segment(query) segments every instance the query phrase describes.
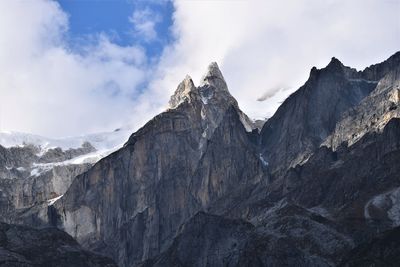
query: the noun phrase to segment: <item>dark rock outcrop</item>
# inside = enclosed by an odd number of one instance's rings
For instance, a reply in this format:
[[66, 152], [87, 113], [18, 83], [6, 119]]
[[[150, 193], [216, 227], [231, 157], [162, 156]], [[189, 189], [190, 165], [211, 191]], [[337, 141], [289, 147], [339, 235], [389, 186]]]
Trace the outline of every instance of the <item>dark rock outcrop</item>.
[[268, 162], [272, 172], [286, 169], [306, 161], [319, 145], [334, 131], [336, 124], [347, 110], [356, 106], [375, 89], [379, 81], [392, 70], [400, 64], [400, 53], [397, 53], [386, 61], [372, 66], [360, 72], [345, 66], [335, 58], [323, 69], [319, 70], [314, 67], [311, 71], [308, 81], [298, 90], [294, 93], [279, 107], [277, 111], [266, 123], [261, 132], [261, 142], [264, 156]]
[[384, 233], [379, 235], [371, 240], [360, 245], [350, 251], [345, 258], [341, 263], [340, 266], [353, 267], [359, 266], [360, 267], [394, 267], [399, 265], [400, 259], [400, 227], [397, 227]]
[[242, 219], [229, 219], [221, 216], [199, 213], [183, 225], [170, 248], [156, 258], [145, 262], [140, 266], [332, 266], [337, 257], [353, 246], [352, 241], [337, 229], [334, 223], [314, 213], [292, 204], [281, 202], [268, 211], [264, 210], [263, 214], [252, 224]]
[[400, 225], [400, 221], [396, 212], [399, 207], [397, 191], [400, 186], [400, 167], [396, 163], [400, 158], [400, 119], [392, 119], [386, 126], [382, 133], [371, 133], [365, 136], [351, 147], [340, 147], [336, 152], [326, 147], [322, 147], [303, 165], [289, 170], [286, 175], [270, 184], [267, 194], [268, 201], [274, 202], [284, 198], [309, 209], [319, 210], [345, 227], [349, 227], [349, 232], [356, 242], [362, 242], [376, 233]]
[[324, 144], [335, 149], [345, 141], [347, 145], [351, 145], [367, 133], [372, 132], [381, 131], [390, 119], [400, 117], [400, 63], [391, 69], [379, 82], [375, 90], [364, 99], [363, 99], [359, 105], [349, 110], [344, 113], [341, 120], [337, 123], [334, 131], [327, 139]]
[[117, 266], [111, 259], [83, 250], [77, 242], [70, 236], [60, 230], [54, 228], [34, 229], [29, 227], [12, 225], [0, 223], [0, 266], [9, 267], [34, 267], [38, 266], [59, 267], [68, 267], [72, 266], [79, 267], [115, 267]]

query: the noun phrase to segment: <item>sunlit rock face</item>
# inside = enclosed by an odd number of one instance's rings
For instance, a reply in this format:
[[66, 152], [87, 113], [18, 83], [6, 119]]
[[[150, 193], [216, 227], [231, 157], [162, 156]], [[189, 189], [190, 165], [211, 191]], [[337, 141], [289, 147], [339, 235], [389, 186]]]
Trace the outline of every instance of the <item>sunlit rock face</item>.
[[123, 148], [99, 162], [87, 172], [77, 177], [63, 198], [54, 204], [58, 216], [57, 221], [59, 226], [65, 230], [86, 247], [109, 254], [123, 266], [130, 266], [157, 255], [170, 246], [180, 226], [196, 213], [207, 208], [215, 201], [243, 188], [266, 184], [267, 179], [263, 163], [259, 157], [255, 144], [251, 140], [252, 123], [240, 110], [236, 101], [230, 94], [218, 66], [214, 62], [205, 74], [199, 87], [195, 87], [189, 76], [180, 84], [170, 102], [170, 108], [165, 112], [157, 116], [131, 136]]

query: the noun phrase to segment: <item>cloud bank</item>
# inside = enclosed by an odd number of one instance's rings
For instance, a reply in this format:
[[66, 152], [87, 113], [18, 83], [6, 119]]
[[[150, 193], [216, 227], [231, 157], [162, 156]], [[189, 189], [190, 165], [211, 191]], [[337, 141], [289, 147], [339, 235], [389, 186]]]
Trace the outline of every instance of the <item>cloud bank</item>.
[[[312, 66], [324, 67], [333, 55], [338, 58], [345, 64], [361, 69], [371, 64], [384, 60], [400, 48], [400, 22], [396, 14], [400, 8], [400, 1], [357, 0], [353, 1], [338, 0], [318, 1], [311, 0], [291, 1], [193, 1], [175, 0], [174, 28], [176, 35], [179, 36], [178, 42], [167, 50], [160, 64], [160, 69], [166, 73], [163, 77], [168, 94], [182, 75], [188, 73], [197, 81], [209, 62], [214, 61], [218, 62], [227, 81], [230, 91], [238, 100], [240, 107], [251, 117], [270, 117], [277, 108], [281, 101], [305, 82]], [[266, 100], [262, 102], [256, 100], [266, 96]]]
[[[72, 49], [67, 41], [69, 18], [56, 2], [44, 1], [0, 1], [0, 95], [2, 102], [0, 108], [1, 129], [29, 132], [56, 137], [108, 130], [128, 124], [136, 128], [165, 108], [169, 97], [186, 74], [190, 74], [196, 83], [211, 61], [217, 61], [223, 72], [231, 92], [237, 99], [241, 108], [251, 117], [270, 117], [283, 99], [304, 83], [312, 66], [322, 67], [327, 64], [332, 56], [339, 58], [344, 64], [360, 68], [383, 60], [399, 49], [400, 37], [400, 24], [398, 19], [399, 1], [357, 0], [353, 1], [337, 0], [319, 1], [313, 0], [287, 1], [174, 1], [173, 25], [171, 29], [176, 41], [168, 45], [157, 60], [148, 59], [143, 48], [139, 45], [123, 46], [116, 45], [109, 36], [100, 33], [93, 36], [94, 41], [79, 45], [79, 49]], [[152, 12], [146, 9], [129, 17], [135, 33], [150, 41], [156, 36], [154, 25], [161, 18], [148, 15]]]

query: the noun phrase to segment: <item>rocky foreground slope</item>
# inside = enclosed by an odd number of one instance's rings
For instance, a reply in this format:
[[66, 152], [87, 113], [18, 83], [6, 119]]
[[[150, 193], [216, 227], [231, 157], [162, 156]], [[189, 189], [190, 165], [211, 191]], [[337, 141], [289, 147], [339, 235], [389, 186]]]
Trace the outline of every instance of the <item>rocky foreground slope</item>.
[[67, 232], [85, 248], [109, 256], [121, 266], [378, 266], [397, 265], [381, 255], [383, 253], [395, 261], [399, 246], [388, 233], [396, 234], [400, 225], [400, 123], [399, 115], [400, 56], [399, 52], [387, 60], [360, 71], [345, 66], [335, 58], [323, 69], [312, 68], [308, 81], [285, 101], [273, 117], [268, 120], [261, 130], [240, 110], [236, 101], [230, 94], [226, 83], [216, 63], [210, 65], [199, 86], [195, 86], [190, 77], [185, 78], [171, 98], [169, 109], [155, 117], [130, 137], [122, 148], [101, 160], [74, 179], [65, 194], [45, 209], [45, 216], [29, 213], [35, 225], [52, 225]]
[[59, 267], [71, 267], [69, 266], [84, 267], [90, 266], [97, 267], [115, 267], [117, 266], [111, 259], [83, 250], [79, 244], [70, 236], [64, 232], [54, 228], [34, 229], [29, 227], [12, 225], [0, 223], [0, 266], [9, 267], [34, 267], [38, 266]]

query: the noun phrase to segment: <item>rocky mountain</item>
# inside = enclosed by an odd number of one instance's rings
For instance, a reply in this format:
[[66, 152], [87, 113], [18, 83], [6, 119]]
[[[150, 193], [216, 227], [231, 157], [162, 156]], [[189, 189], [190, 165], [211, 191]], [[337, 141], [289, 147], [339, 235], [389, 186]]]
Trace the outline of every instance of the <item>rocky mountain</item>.
[[[349, 146], [357, 141], [368, 132], [379, 131], [393, 118], [399, 117], [400, 112], [397, 108], [400, 100], [400, 57], [397, 53], [387, 61], [391, 66], [384, 74], [382, 80], [381, 78], [374, 91], [364, 99], [363, 99], [359, 105], [346, 111], [342, 119], [336, 125], [335, 129], [325, 143], [328, 146], [332, 146], [334, 149], [342, 143], [347, 142]], [[369, 71], [370, 69], [365, 70]]]
[[[170, 100], [168, 109], [155, 117], [140, 129], [131, 135], [123, 147], [103, 158], [71, 180], [66, 192], [49, 201], [47, 196], [28, 210], [13, 212], [13, 221], [36, 226], [55, 226], [71, 235], [84, 248], [110, 257], [120, 266], [356, 266], [390, 266], [389, 260], [397, 261], [398, 243], [392, 236], [396, 236], [400, 225], [400, 144], [399, 87], [400, 51], [387, 60], [360, 71], [344, 66], [336, 57], [323, 69], [313, 68], [306, 83], [290, 96], [266, 123], [254, 122], [243, 113], [232, 96], [217, 64], [213, 62], [197, 87], [188, 75], [179, 85]], [[24, 187], [34, 199], [39, 197], [31, 186], [40, 182], [31, 183], [27, 186], [5, 184], [13, 180], [34, 181], [28, 177], [10, 178], [14, 169], [7, 166], [30, 165], [32, 154], [14, 157], [9, 148], [1, 150], [0, 157], [4, 172], [0, 187], [4, 201], [19, 194]], [[2, 204], [2, 215], [9, 209]]]
[[95, 134], [84, 136], [59, 139], [52, 139], [34, 135], [15, 132], [0, 132], [0, 219], [5, 222], [12, 223], [22, 223], [32, 225], [41, 225], [47, 221], [47, 206], [52, 204], [65, 193], [76, 176], [88, 170], [98, 160], [120, 147], [129, 135], [127, 128], [115, 132]]
[[31, 224], [35, 224], [31, 219], [31, 212], [39, 213], [38, 219], [46, 220], [47, 212], [47, 205], [51, 203], [54, 199], [62, 195], [68, 188], [77, 175], [89, 169], [92, 164], [88, 163], [74, 164], [64, 164], [74, 158], [89, 153], [95, 150], [89, 143], [85, 143], [81, 148], [71, 149], [64, 151], [59, 148], [50, 149], [41, 155], [39, 148], [33, 145], [18, 146], [7, 148], [0, 146], [0, 217], [3, 221], [11, 223], [24, 222]]
[[383, 63], [370, 66], [363, 71], [359, 71], [345, 66], [336, 58], [332, 58], [331, 62], [324, 68], [320, 70], [313, 68], [307, 81], [303, 86], [289, 97], [278, 109], [274, 116], [267, 121], [261, 132], [261, 142], [262, 152], [269, 164], [272, 172], [293, 167], [307, 160], [313, 152], [335, 129], [337, 122], [342, 118], [343, 113], [355, 107], [376, 88], [379, 81], [390, 72], [399, 66], [400, 56], [398, 52]]
[[239, 109], [236, 101], [230, 94], [220, 71], [214, 62], [210, 66], [199, 87], [195, 87], [189, 76], [179, 85], [170, 102], [170, 109], [156, 117], [131, 136], [123, 148], [98, 162], [92, 169], [76, 178], [67, 192], [54, 206], [55, 211], [51, 213], [60, 216], [52, 219], [60, 227], [69, 233], [83, 245], [112, 256], [122, 266], [131, 266], [159, 254], [170, 246], [178, 228], [197, 212], [206, 208], [216, 200], [248, 186], [265, 184], [267, 180], [264, 163], [252, 141], [252, 130], [250, 121]]

